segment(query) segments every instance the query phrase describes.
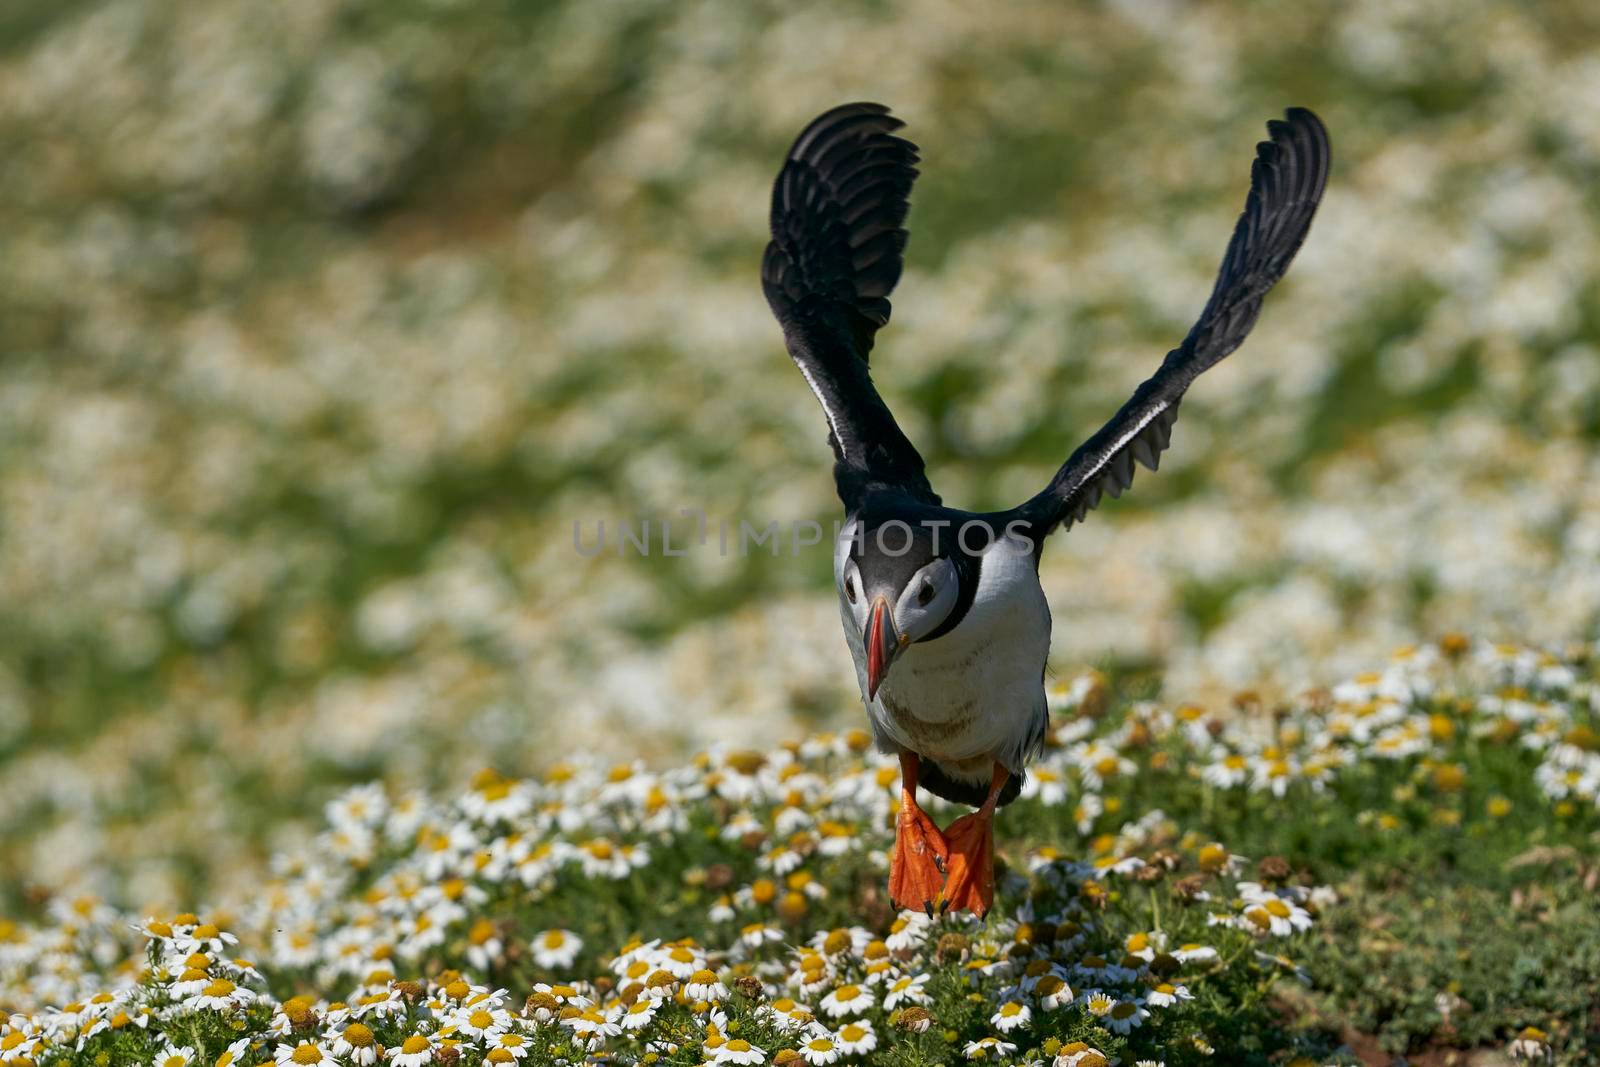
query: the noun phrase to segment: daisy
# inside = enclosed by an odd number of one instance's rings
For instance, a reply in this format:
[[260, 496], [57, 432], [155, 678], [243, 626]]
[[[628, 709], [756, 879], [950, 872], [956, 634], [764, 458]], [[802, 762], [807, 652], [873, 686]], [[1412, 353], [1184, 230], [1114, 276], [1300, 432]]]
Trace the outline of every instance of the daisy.
[[488, 1055], [493, 1058], [497, 1053], [502, 1054], [501, 1062], [512, 1062], [520, 1060], [527, 1056], [529, 1052], [528, 1039], [522, 1035], [514, 1032], [508, 1032], [500, 1035], [493, 1040], [492, 1046]]
[[1049, 1012], [1074, 1001], [1074, 993], [1070, 986], [1060, 975], [1053, 973], [1039, 977], [1033, 989], [1034, 995], [1038, 997], [1041, 1008]]
[[719, 1064], [751, 1065], [765, 1063], [765, 1051], [741, 1039], [734, 1039], [726, 1042], [714, 1052], [713, 1062]]
[[237, 1067], [241, 1062], [246, 1052], [252, 1044], [251, 1038], [247, 1037], [237, 1040], [228, 1046], [215, 1062], [213, 1067]]
[[863, 1019], [844, 1026], [837, 1031], [835, 1039], [840, 1050], [844, 1055], [857, 1055], [873, 1051], [877, 1045], [877, 1038], [870, 1021]]
[[739, 938], [741, 943], [750, 948], [758, 948], [766, 944], [781, 941], [783, 936], [782, 931], [771, 924], [758, 922], [742, 927]]
[[990, 1019], [991, 1024], [1005, 1034], [1009, 1034], [1012, 1030], [1027, 1026], [1031, 1021], [1031, 1010], [1024, 1004], [1017, 1001], [1007, 1001], [999, 1009]]
[[999, 1058], [1008, 1056], [1016, 1051], [1017, 1045], [992, 1036], [988, 1036], [978, 1040], [970, 1042], [964, 1047], [964, 1055], [969, 1059]]
[[1083, 1042], [1075, 1041], [1062, 1046], [1055, 1061], [1056, 1067], [1106, 1067], [1111, 1062], [1105, 1054]]
[[643, 1029], [652, 1022], [658, 1009], [659, 1001], [645, 996], [641, 996], [625, 1009], [618, 1020], [623, 1029], [631, 1031]]
[[1193, 1000], [1193, 994], [1182, 984], [1161, 983], [1153, 988], [1146, 998], [1148, 1004], [1160, 1007], [1171, 1006], [1182, 1001]]
[[[292, 1064], [298, 1067], [327, 1063], [331, 1065], [335, 1061], [330, 1051], [318, 1042], [310, 1041], [303, 1041], [296, 1045], [285, 1043], [279, 1044], [275, 1052], [275, 1061], [278, 1067], [287, 1067]], [[407, 1067], [403, 1063], [398, 1067]]]
[[1065, 780], [1060, 771], [1052, 767], [1040, 764], [1032, 768], [1027, 781], [1022, 788], [1021, 795], [1024, 799], [1036, 797], [1046, 806], [1054, 806], [1065, 802], [1068, 794]]
[[393, 1067], [423, 1067], [433, 1059], [433, 1047], [427, 1037], [413, 1034], [405, 1039], [398, 1050], [390, 1049], [389, 1062]]
[[1251, 883], [1240, 883], [1238, 887], [1245, 904], [1238, 922], [1239, 928], [1254, 934], [1286, 937], [1297, 931], [1308, 929], [1314, 924], [1310, 914], [1296, 902]]
[[193, 1060], [195, 1053], [194, 1049], [189, 1046], [174, 1047], [169, 1045], [156, 1056], [153, 1062], [154, 1067], [187, 1067]]
[[512, 1028], [513, 1020], [510, 1011], [486, 998], [471, 1006], [465, 1006], [451, 1018], [451, 1024], [460, 1032], [470, 1037], [496, 1037]]
[[377, 1061], [377, 1043], [373, 1031], [363, 1023], [353, 1022], [346, 1026], [334, 1042], [331, 1050], [334, 1056], [348, 1063], [364, 1067], [369, 1067]]
[[1116, 1033], [1125, 1034], [1142, 1025], [1145, 1020], [1149, 1018], [1149, 1013], [1138, 1000], [1118, 1001], [1101, 1019], [1101, 1023]]
[[660, 953], [654, 962], [658, 968], [665, 970], [677, 979], [687, 979], [697, 971], [704, 968], [703, 958], [690, 947], [679, 944], [671, 947]]
[[817, 1067], [832, 1064], [840, 1058], [841, 1053], [834, 1039], [824, 1032], [810, 1039], [800, 1047], [800, 1053], [808, 1063]]
[[1214, 947], [1195, 943], [1187, 943], [1172, 951], [1171, 955], [1181, 963], [1202, 962], [1218, 959], [1218, 952]]
[[1084, 1004], [1085, 1010], [1091, 1015], [1098, 1019], [1103, 1018], [1110, 1013], [1117, 1003], [1115, 998], [1100, 990], [1092, 990], [1085, 995]]
[[621, 1033], [621, 1026], [608, 1018], [597, 1010], [591, 1008], [575, 1016], [561, 1019], [562, 1024], [571, 1028], [578, 1037], [598, 1041]]
[[562, 929], [551, 929], [536, 935], [531, 942], [535, 963], [540, 967], [549, 970], [563, 970], [571, 967], [583, 946], [583, 940], [570, 931]]
[[768, 1004], [761, 1005], [757, 1013], [764, 1016], [777, 1028], [786, 1032], [793, 1032], [815, 1023], [815, 1016], [807, 1007], [785, 996]]
[[923, 912], [902, 911], [891, 926], [891, 931], [884, 944], [893, 952], [903, 952], [915, 949], [927, 940], [933, 921]]
[[819, 1001], [819, 1007], [830, 1016], [837, 1018], [870, 1010], [873, 1005], [872, 993], [866, 988], [854, 984], [837, 987]]
[[1249, 761], [1245, 756], [1234, 753], [1230, 753], [1204, 767], [1201, 772], [1202, 780], [1211, 787], [1224, 789], [1236, 787], [1243, 784], [1249, 776]]
[[183, 1009], [210, 1009], [220, 1011], [228, 1011], [248, 1005], [255, 999], [255, 994], [225, 978], [217, 978], [183, 1002]]
[[708, 969], [699, 969], [692, 974], [685, 985], [685, 994], [696, 1001], [720, 1001], [728, 997], [728, 991], [714, 972]]
[[892, 1011], [902, 1003], [925, 1004], [931, 1000], [924, 987], [930, 976], [925, 973], [920, 975], [902, 977], [894, 981], [888, 986], [883, 1003], [883, 1008], [887, 1011]]

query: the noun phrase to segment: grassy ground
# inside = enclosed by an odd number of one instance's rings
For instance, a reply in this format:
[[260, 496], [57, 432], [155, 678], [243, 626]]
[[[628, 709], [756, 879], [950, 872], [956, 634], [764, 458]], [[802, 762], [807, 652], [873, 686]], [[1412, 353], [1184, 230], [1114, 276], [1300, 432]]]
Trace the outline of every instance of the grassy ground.
[[36, 919], [0, 928], [0, 1005], [20, 1012], [0, 1029], [4, 1062], [136, 1064], [186, 1049], [199, 1060], [362, 1063], [361, 1050], [387, 1049], [387, 1063], [574, 1062], [601, 1050], [620, 1062], [937, 1064], [963, 1058], [1009, 1062], [1204, 1064], [1447, 1062], [1472, 1050], [1577, 1065], [1600, 1035], [1593, 983], [1600, 938], [1593, 907], [1600, 742], [1591, 662], [1457, 640], [1404, 653], [1385, 669], [1273, 709], [1251, 723], [1114, 695], [1097, 676], [1082, 676], [1053, 694], [1056, 728], [1022, 798], [1001, 815], [998, 907], [986, 921], [895, 912], [885, 898], [884, 855], [897, 787], [894, 762], [869, 754], [863, 734], [823, 735], [767, 753], [723, 748], [659, 775], [634, 764], [560, 763], [539, 783], [484, 773], [452, 801], [358, 788], [329, 806], [324, 832], [276, 858], [273, 878], [203, 916], [125, 917], [91, 899], [39, 900]]

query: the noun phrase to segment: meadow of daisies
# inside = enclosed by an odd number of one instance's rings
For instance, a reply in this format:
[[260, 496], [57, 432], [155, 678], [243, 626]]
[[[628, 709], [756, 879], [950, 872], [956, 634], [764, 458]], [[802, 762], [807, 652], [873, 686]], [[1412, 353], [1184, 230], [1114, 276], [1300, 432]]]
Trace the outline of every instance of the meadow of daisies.
[[1592, 906], [1600, 781], [1600, 693], [1588, 661], [1456, 638], [1401, 652], [1383, 669], [1248, 716], [1216, 717], [1195, 706], [1113, 698], [1101, 677], [1084, 674], [1051, 693], [1055, 728], [1020, 800], [1003, 812], [999, 902], [989, 921], [894, 910], [885, 899], [885, 852], [898, 799], [898, 764], [872, 753], [861, 731], [813, 736], [766, 752], [720, 746], [669, 770], [579, 757], [522, 780], [487, 772], [446, 798], [360, 786], [328, 802], [320, 831], [277, 857], [248, 893], [196, 913], [135, 915], [89, 897], [50, 899], [39, 922], [0, 923], [0, 1064], [371, 1064], [770, 1063], [1355, 1063], [1420, 1045], [1500, 1048], [1517, 1060], [1580, 1063], [1595, 1032], [1593, 966], [1600, 957], [1600, 922]]
[[[1594, 658], [1600, 598], [1600, 10], [1581, 0], [1020, 3], [499, 0], [10, 0], [0, 19], [0, 978], [0, 1063], [541, 1062], [603, 1056], [676, 1062], [1330, 1062], [1474, 1054], [1582, 1061], [1597, 1024]], [[1000, 825], [1001, 907], [987, 924], [893, 915], [882, 895], [891, 786], [859, 736], [859, 696], [839, 631], [826, 550], [719, 552], [717, 524], [834, 521], [821, 414], [784, 352], [756, 284], [770, 179], [793, 132], [822, 108], [855, 97], [890, 103], [923, 149], [905, 277], [873, 357], [876, 378], [951, 504], [1002, 507], [1033, 493], [1189, 327], [1240, 205], [1253, 143], [1286, 104], [1314, 107], [1332, 130], [1336, 167], [1312, 236], [1246, 345], [1191, 392], [1162, 470], [1047, 549], [1042, 574], [1053, 608], [1054, 745]], [[668, 525], [684, 556], [621, 549], [618, 524]], [[614, 541], [599, 555], [575, 547], [605, 522]]]

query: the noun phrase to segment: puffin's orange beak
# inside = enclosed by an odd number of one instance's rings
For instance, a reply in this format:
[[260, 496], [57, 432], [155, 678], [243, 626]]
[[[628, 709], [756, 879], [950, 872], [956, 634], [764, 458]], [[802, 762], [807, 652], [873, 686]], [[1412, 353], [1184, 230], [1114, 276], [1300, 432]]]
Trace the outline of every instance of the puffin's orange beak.
[[873, 700], [892, 662], [900, 652], [901, 642], [897, 640], [892, 622], [888, 618], [889, 607], [886, 599], [880, 595], [873, 603], [865, 635], [868, 700]]

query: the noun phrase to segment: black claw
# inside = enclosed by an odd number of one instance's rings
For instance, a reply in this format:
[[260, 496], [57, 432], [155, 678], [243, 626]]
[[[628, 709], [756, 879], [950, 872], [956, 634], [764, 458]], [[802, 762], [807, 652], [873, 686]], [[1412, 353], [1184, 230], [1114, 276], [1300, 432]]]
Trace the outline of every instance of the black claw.
[[934, 913], [932, 901], [925, 901], [923, 906], [925, 912], [930, 920], [934, 918]]
[[944, 859], [936, 854], [935, 853], [934, 860], [937, 870], [942, 874], [947, 873], [946, 866]]

